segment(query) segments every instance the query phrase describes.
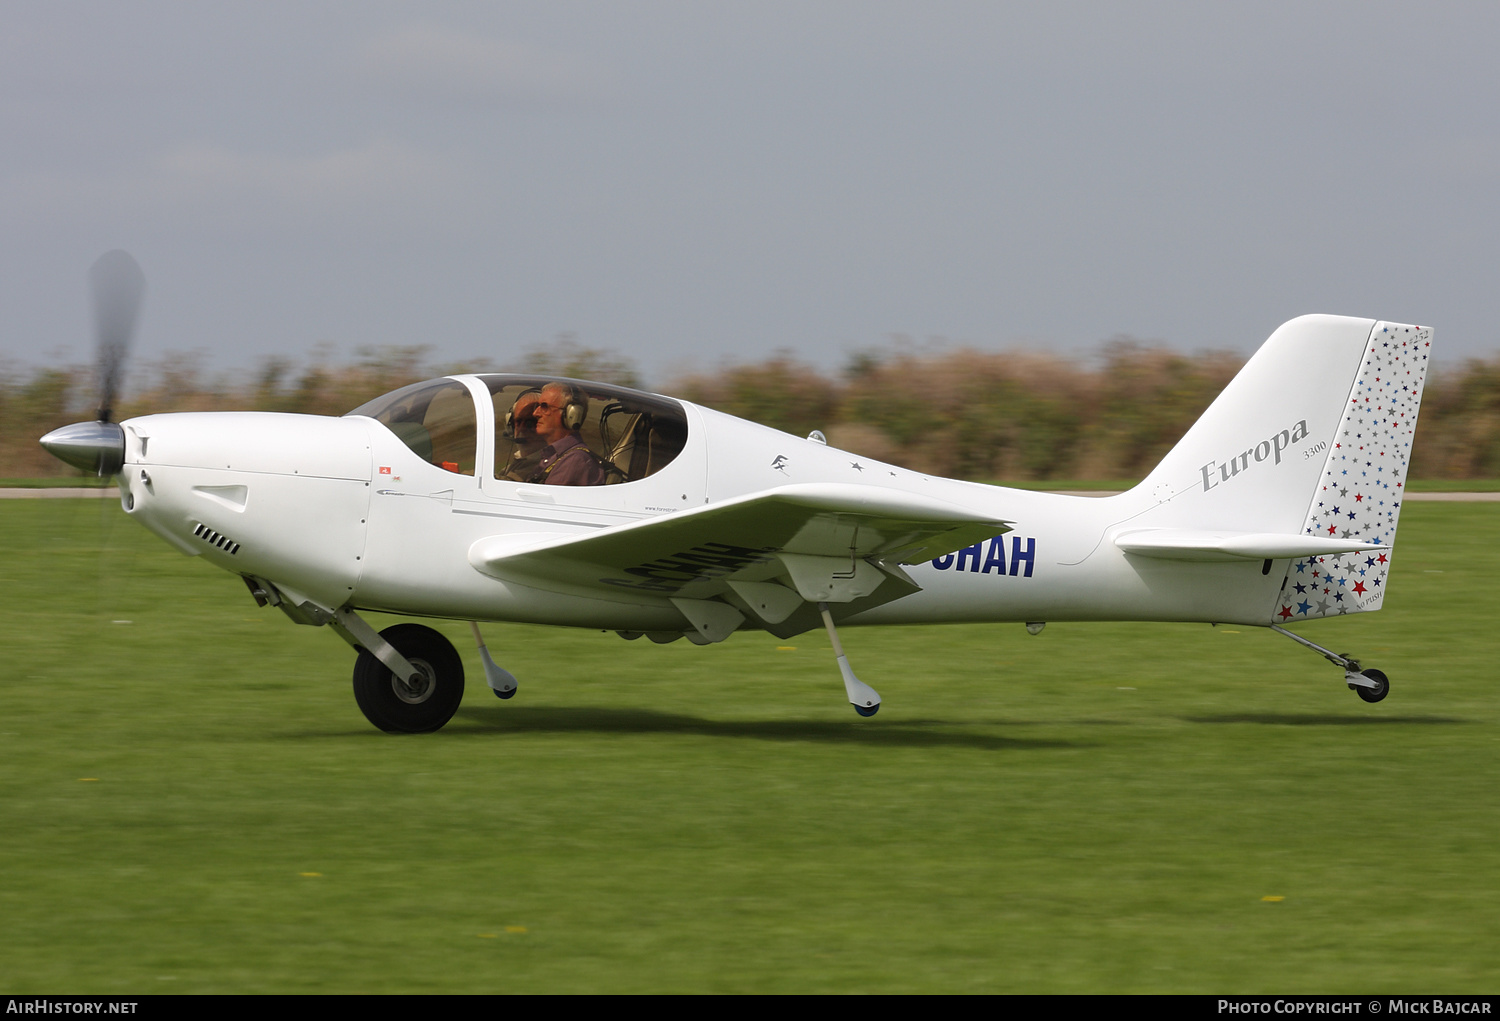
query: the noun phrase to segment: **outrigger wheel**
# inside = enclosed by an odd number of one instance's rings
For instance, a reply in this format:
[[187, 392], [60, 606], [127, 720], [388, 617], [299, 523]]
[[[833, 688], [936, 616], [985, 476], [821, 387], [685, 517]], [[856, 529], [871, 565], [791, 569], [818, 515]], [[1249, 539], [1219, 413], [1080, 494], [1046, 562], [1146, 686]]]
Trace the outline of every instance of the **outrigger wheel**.
[[353, 670], [353, 686], [356, 702], [369, 721], [379, 729], [392, 733], [424, 733], [438, 730], [450, 720], [461, 703], [464, 689], [464, 674], [462, 661], [452, 644], [440, 633], [424, 625], [404, 623], [384, 629], [380, 635], [408, 659], [422, 676], [417, 683], [409, 685], [371, 653], [361, 648]]

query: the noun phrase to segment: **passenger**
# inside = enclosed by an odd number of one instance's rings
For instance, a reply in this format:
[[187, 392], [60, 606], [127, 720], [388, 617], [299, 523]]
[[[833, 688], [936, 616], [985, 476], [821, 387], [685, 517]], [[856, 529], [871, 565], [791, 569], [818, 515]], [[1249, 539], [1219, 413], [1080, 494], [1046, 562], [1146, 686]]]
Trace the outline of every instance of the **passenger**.
[[536, 470], [545, 442], [537, 437], [536, 406], [542, 400], [540, 388], [532, 387], [523, 391], [514, 401], [502, 433], [513, 442], [511, 456], [500, 477], [526, 482]]
[[541, 452], [536, 471], [528, 478], [527, 482], [555, 485], [594, 486], [604, 484], [606, 473], [598, 458], [580, 439], [577, 431], [587, 414], [587, 396], [579, 389], [568, 384], [553, 382], [544, 386], [534, 410], [536, 436], [547, 445]]

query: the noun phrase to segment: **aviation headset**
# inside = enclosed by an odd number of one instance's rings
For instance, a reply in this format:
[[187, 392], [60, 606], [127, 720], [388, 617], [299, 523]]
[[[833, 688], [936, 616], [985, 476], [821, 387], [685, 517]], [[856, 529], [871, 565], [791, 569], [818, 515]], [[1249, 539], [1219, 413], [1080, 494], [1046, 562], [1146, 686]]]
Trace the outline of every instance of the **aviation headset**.
[[555, 387], [564, 391], [566, 395], [566, 403], [562, 410], [562, 423], [569, 431], [577, 431], [582, 425], [587, 415], [588, 407], [588, 398], [581, 389], [571, 384], [558, 382], [546, 384], [549, 387]]
[[[548, 384], [562, 389], [566, 395], [562, 418], [563, 425], [570, 431], [577, 431], [582, 425], [587, 415], [588, 406], [587, 397], [578, 387], [564, 383]], [[533, 386], [522, 391], [512, 403], [511, 409], [505, 415], [503, 433], [507, 438], [514, 438], [514, 422], [516, 409], [527, 396], [540, 394], [544, 388]]]
[[540, 395], [542, 388], [533, 386], [524, 390], [515, 398], [509, 411], [504, 415], [503, 434], [506, 438], [515, 439], [514, 429], [516, 408], [520, 405], [523, 399], [531, 395]]

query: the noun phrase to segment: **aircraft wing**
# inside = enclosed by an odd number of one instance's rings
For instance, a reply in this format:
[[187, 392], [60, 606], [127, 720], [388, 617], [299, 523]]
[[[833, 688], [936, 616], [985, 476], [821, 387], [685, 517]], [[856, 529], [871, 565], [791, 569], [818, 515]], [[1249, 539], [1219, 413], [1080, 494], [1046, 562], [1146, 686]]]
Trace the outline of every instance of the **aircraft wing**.
[[476, 541], [469, 550], [469, 562], [481, 573], [542, 588], [671, 601], [688, 615], [696, 603], [725, 598], [770, 624], [785, 620], [805, 602], [859, 604], [859, 609], [918, 590], [898, 565], [921, 562], [1010, 530], [1008, 522], [936, 499], [878, 487], [837, 484], [799, 484], [582, 534], [533, 533], [496, 535]]

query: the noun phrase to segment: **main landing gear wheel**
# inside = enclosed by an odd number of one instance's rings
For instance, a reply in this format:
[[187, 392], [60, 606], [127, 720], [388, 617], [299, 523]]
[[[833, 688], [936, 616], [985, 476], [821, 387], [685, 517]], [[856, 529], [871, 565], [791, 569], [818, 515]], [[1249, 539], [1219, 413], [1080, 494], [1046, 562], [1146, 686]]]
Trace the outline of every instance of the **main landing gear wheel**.
[[1368, 703], [1376, 703], [1384, 699], [1389, 692], [1389, 682], [1387, 676], [1381, 671], [1374, 669], [1365, 669], [1360, 672], [1370, 680], [1376, 682], [1376, 687], [1372, 688], [1361, 686], [1354, 686], [1354, 689], [1360, 698]]
[[406, 623], [395, 625], [381, 632], [381, 636], [409, 660], [421, 676], [416, 683], [409, 686], [366, 649], [360, 651], [353, 670], [353, 688], [357, 704], [369, 721], [379, 729], [392, 733], [424, 733], [438, 730], [449, 721], [461, 703], [464, 689], [464, 673], [461, 659], [451, 643], [437, 631], [423, 625]]

